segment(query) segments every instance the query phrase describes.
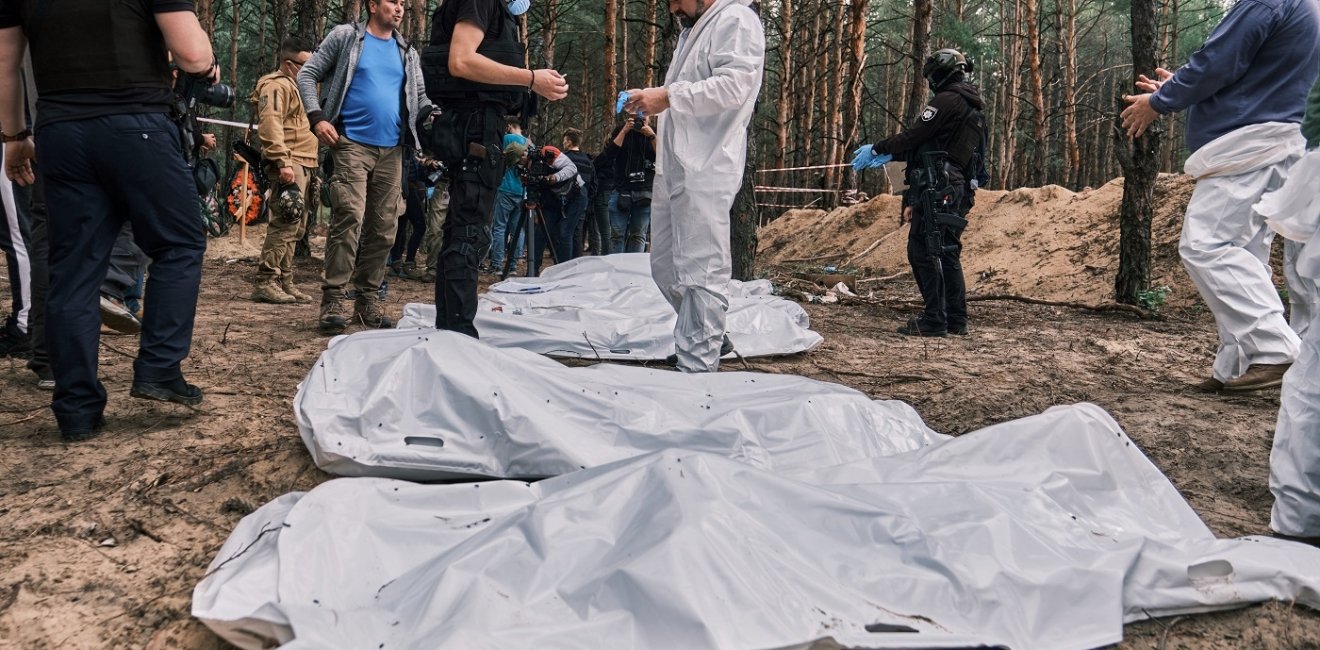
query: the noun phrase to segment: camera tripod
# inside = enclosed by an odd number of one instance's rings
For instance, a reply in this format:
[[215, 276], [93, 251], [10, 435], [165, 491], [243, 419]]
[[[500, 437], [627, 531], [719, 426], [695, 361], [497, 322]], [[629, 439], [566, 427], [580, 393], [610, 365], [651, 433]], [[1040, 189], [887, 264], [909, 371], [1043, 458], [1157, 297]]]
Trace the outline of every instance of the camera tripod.
[[546, 239], [554, 263], [558, 263], [555, 242], [546, 225], [540, 202], [525, 190], [519, 218], [513, 228], [505, 232], [506, 242], [496, 242], [495, 245], [503, 245], [505, 249], [504, 265], [500, 276], [502, 281], [511, 275], [516, 263], [516, 247], [519, 237], [525, 232], [529, 234], [525, 243], [526, 255], [526, 277], [537, 277], [541, 259], [534, 259], [536, 249], [535, 240], [537, 233]]

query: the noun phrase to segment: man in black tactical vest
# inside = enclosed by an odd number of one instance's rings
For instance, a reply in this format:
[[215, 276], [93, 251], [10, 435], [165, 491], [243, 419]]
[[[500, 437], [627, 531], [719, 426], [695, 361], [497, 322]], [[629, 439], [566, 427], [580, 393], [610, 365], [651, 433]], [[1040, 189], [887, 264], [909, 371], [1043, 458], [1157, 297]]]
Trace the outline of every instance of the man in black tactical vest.
[[925, 304], [924, 312], [898, 328], [900, 334], [920, 336], [966, 335], [967, 327], [965, 283], [961, 265], [961, 235], [967, 224], [966, 217], [974, 202], [974, 191], [982, 180], [986, 128], [980, 91], [964, 79], [973, 66], [957, 49], [941, 49], [927, 59], [922, 71], [934, 96], [907, 130], [871, 146], [871, 153], [907, 162], [905, 190], [900, 224], [912, 222], [908, 245], [908, 258]]
[[523, 114], [524, 123], [529, 116], [529, 91], [549, 100], [563, 99], [569, 87], [563, 76], [551, 69], [529, 70], [523, 67], [524, 49], [516, 17], [526, 11], [531, 0], [446, 0], [433, 14], [431, 44], [422, 54], [422, 66], [428, 96], [441, 110], [433, 124], [427, 148], [433, 157], [444, 162], [451, 176], [449, 213], [445, 222], [435, 290], [436, 328], [479, 336], [473, 324], [476, 313], [479, 264], [489, 249], [492, 211], [504, 164], [501, 145], [506, 115]]
[[[5, 144], [5, 173], [24, 186], [36, 181], [32, 160], [37, 155], [49, 216], [49, 285], [46, 328], [56, 388], [51, 406], [66, 442], [94, 437], [104, 427], [105, 389], [97, 379], [100, 289], [112, 245], [125, 219], [131, 221], [136, 243], [152, 260], [139, 348], [130, 396], [192, 405], [201, 402], [202, 392], [184, 380], [179, 366], [190, 350], [205, 245], [195, 185], [182, 151], [180, 125], [171, 118], [172, 84], [168, 51], [180, 69], [207, 85], [220, 79], [208, 36], [201, 29], [191, 0], [62, 3], [39, 0], [0, 0], [0, 138]], [[35, 150], [31, 131], [22, 128], [24, 94], [18, 77], [24, 50], [29, 44], [38, 95]]]

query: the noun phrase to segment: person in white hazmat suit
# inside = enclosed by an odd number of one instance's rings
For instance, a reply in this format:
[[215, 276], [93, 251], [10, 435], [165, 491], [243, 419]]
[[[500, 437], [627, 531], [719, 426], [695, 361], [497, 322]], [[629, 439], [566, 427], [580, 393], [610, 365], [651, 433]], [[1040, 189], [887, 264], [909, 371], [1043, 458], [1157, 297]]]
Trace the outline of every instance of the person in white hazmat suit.
[[[1278, 386], [1299, 351], [1300, 339], [1283, 318], [1283, 304], [1273, 284], [1268, 260], [1273, 235], [1252, 207], [1267, 191], [1278, 189], [1305, 148], [1299, 125], [1304, 114], [1306, 96], [1317, 75], [1317, 55], [1320, 51], [1320, 4], [1315, 0], [1255, 0], [1235, 4], [1197, 52], [1175, 74], [1159, 68], [1156, 81], [1141, 75], [1136, 86], [1145, 93], [1123, 98], [1130, 104], [1121, 115], [1130, 136], [1140, 136], [1158, 116], [1187, 109], [1187, 147], [1193, 152], [1184, 169], [1198, 181], [1187, 209], [1179, 250], [1188, 273], [1217, 321], [1220, 342], [1211, 377], [1197, 385], [1204, 390], [1246, 391]], [[1294, 312], [1301, 318], [1312, 311], [1314, 284], [1303, 282], [1290, 269], [1285, 275]]]
[[[1299, 358], [1284, 378], [1280, 407], [1270, 459], [1270, 489], [1275, 499], [1271, 517], [1271, 528], [1276, 535], [1320, 546], [1320, 330], [1313, 321], [1303, 336]], [[1296, 259], [1296, 273], [1313, 282], [1320, 280], [1320, 194], [1315, 189], [1320, 180], [1320, 82], [1319, 78], [1312, 88], [1302, 129], [1309, 150], [1292, 169], [1288, 180], [1280, 190], [1266, 195], [1256, 208], [1270, 227], [1290, 241], [1300, 244]]]
[[653, 186], [651, 263], [654, 282], [678, 314], [675, 329], [677, 367], [683, 372], [712, 372], [718, 370], [720, 355], [732, 351], [725, 335], [729, 285], [731, 281], [730, 210], [742, 181], [748, 128], [762, 81], [765, 45], [761, 22], [747, 0], [669, 0], [669, 9], [683, 27], [663, 87], [629, 90], [625, 111], [658, 116], [656, 172]]

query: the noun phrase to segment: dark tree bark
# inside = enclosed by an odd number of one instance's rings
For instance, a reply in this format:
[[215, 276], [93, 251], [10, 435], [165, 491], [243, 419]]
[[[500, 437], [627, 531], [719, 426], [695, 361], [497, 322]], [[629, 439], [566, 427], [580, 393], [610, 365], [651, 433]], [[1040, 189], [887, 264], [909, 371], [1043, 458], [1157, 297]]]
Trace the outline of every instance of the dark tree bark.
[[932, 0], [913, 0], [913, 18], [911, 34], [911, 53], [913, 69], [903, 124], [909, 124], [916, 119], [925, 105], [927, 96], [927, 86], [922, 73], [922, 68], [929, 53], [929, 44], [932, 21]]
[[753, 188], [755, 166], [754, 162], [757, 158], [757, 149], [754, 128], [749, 125], [748, 134], [747, 156], [743, 174], [742, 183], [731, 210], [731, 241], [732, 275], [734, 279], [745, 281], [755, 279], [755, 258], [758, 242], [757, 230], [760, 223], [760, 212]]
[[[1158, 119], [1145, 134], [1129, 143], [1120, 124], [1115, 126], [1115, 146], [1124, 174], [1124, 192], [1120, 210], [1120, 252], [1119, 269], [1115, 283], [1115, 300], [1121, 303], [1137, 304], [1139, 293], [1148, 288], [1150, 273], [1151, 226], [1153, 209], [1153, 195], [1160, 162], [1160, 123]], [[1152, 73], [1156, 64], [1156, 22], [1154, 0], [1133, 0], [1131, 11], [1131, 28], [1133, 48], [1133, 82], [1137, 74]]]

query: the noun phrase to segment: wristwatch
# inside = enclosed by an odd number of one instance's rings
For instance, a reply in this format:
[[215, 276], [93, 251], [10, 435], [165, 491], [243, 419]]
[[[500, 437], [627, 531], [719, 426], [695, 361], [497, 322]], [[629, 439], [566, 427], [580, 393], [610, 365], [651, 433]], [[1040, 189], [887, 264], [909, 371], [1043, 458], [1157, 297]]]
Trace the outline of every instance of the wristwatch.
[[15, 134], [11, 135], [0, 132], [0, 143], [6, 143], [20, 141], [32, 136], [32, 131], [29, 127]]

